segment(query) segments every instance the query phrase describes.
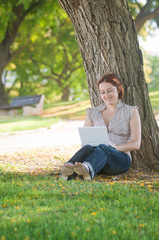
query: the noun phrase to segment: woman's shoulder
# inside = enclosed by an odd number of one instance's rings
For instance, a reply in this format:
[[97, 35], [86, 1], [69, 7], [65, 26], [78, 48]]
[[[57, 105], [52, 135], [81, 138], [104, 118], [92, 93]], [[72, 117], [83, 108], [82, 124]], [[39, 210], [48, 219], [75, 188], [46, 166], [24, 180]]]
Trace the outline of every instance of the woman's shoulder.
[[129, 105], [125, 103], [121, 103], [120, 106], [121, 111], [125, 112], [124, 113], [129, 115], [130, 117], [131, 118], [133, 114], [135, 109], [138, 110], [138, 107], [134, 105]]
[[101, 104], [95, 107], [89, 108], [86, 109], [87, 115], [90, 119], [94, 119], [99, 116], [99, 113], [104, 110], [106, 106], [104, 105], [106, 104]]
[[101, 103], [103, 104], [100, 104], [97, 106], [90, 108], [85, 109], [87, 110], [87, 112], [97, 113], [102, 111], [106, 108], [105, 104]]
[[130, 109], [135, 109], [133, 108], [138, 109], [138, 107], [134, 105], [129, 105], [125, 103], [120, 100], [117, 105], [117, 108]]

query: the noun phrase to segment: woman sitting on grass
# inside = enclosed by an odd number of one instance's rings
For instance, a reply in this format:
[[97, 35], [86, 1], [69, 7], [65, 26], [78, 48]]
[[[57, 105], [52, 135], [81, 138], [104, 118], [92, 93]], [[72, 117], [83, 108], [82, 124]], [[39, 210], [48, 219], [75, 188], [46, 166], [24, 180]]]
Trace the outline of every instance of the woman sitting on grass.
[[73, 179], [78, 175], [87, 180], [93, 180], [94, 175], [100, 172], [104, 173], [108, 175], [115, 175], [125, 173], [130, 168], [131, 164], [131, 158], [130, 151], [137, 150], [140, 148], [141, 138], [141, 127], [139, 114], [137, 106], [130, 106], [122, 103], [123, 93], [124, 93], [123, 88], [119, 81], [118, 77], [114, 74], [105, 74], [100, 79], [97, 84], [101, 98], [103, 103], [96, 107], [91, 108], [87, 109], [87, 115], [84, 123], [84, 127], [103, 126], [107, 126], [110, 142], [110, 146], [104, 145], [106, 144], [101, 144], [96, 147], [90, 145], [86, 145], [79, 150], [61, 169], [61, 177], [65, 180]]

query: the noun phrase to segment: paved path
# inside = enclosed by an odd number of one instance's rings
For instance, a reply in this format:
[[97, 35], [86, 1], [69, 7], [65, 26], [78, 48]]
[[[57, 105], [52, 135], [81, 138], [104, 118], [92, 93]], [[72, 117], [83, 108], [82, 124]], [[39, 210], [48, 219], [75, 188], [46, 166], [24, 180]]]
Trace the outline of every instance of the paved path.
[[[11, 152], [29, 149], [34, 148], [48, 147], [57, 146], [61, 146], [59, 145], [65, 146], [73, 144], [80, 144], [80, 140], [78, 132], [78, 127], [83, 126], [83, 121], [73, 121], [69, 120], [67, 121], [59, 122], [59, 123], [52, 126], [50, 130], [45, 128], [32, 131], [21, 132], [11, 135], [6, 134], [0, 135], [0, 153]], [[159, 121], [158, 124], [159, 126]]]
[[63, 145], [78, 144], [80, 144], [80, 140], [78, 132], [78, 127], [83, 126], [83, 121], [62, 121], [64, 122], [59, 122], [59, 123], [52, 126], [51, 129], [40, 129], [32, 131], [21, 132], [11, 135], [6, 134], [0, 135], [0, 153], [11, 152], [29, 149], [34, 148], [47, 147]]

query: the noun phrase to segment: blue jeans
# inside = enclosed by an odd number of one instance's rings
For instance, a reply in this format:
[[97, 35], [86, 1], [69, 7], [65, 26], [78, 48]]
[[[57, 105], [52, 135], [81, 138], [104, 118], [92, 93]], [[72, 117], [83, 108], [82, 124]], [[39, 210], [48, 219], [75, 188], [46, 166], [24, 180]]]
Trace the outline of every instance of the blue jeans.
[[75, 154], [67, 163], [70, 163], [75, 164], [75, 162], [78, 162], [85, 163], [90, 169], [92, 180], [94, 176], [94, 175], [100, 172], [101, 172], [108, 175], [115, 175], [125, 173], [129, 169], [131, 164], [131, 160], [128, 154], [123, 152], [118, 151], [115, 149], [104, 144], [100, 144], [100, 145], [96, 147], [92, 147], [91, 145], [86, 145], [83, 147], [77, 152]]

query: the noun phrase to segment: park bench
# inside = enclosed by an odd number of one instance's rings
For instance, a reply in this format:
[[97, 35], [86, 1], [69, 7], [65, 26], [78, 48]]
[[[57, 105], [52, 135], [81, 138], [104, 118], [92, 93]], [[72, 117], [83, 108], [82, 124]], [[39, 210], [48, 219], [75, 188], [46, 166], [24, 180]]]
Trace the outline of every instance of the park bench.
[[17, 110], [20, 109], [24, 110], [23, 111], [23, 115], [25, 116], [30, 115], [42, 115], [43, 113], [43, 107], [44, 99], [44, 95], [33, 95], [31, 96], [25, 96], [17, 97], [13, 98], [10, 104], [9, 105], [1, 106], [0, 107], [0, 116], [12, 116], [17, 114]]

